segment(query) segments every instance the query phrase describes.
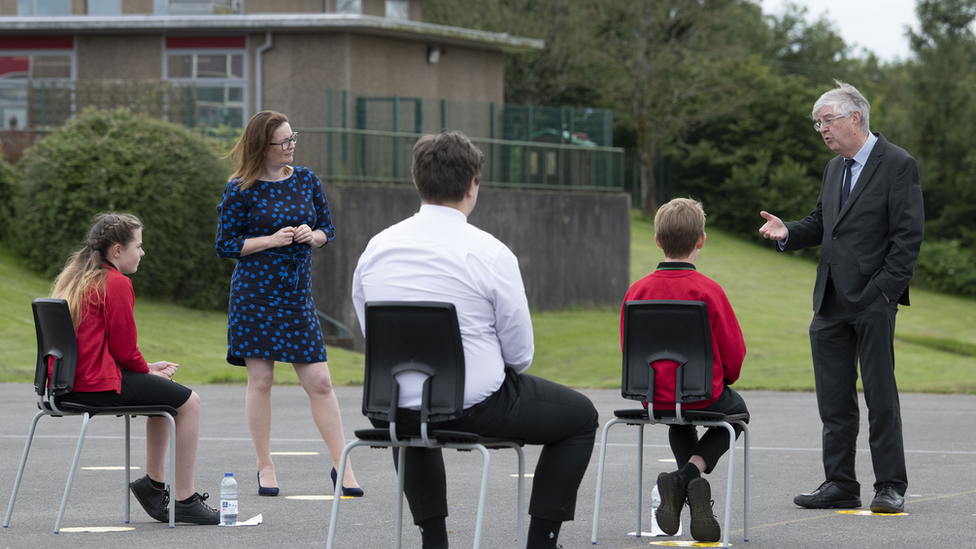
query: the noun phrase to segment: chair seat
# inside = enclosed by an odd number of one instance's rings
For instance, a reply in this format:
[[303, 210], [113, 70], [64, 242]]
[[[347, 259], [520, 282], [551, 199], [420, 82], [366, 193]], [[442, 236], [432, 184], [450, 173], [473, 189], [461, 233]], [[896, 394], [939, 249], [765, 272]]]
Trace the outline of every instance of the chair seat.
[[[739, 421], [749, 421], [750, 417], [750, 413], [734, 414], [727, 415], [717, 412], [698, 410], [683, 410], [682, 413], [686, 421], [726, 421], [732, 423]], [[615, 410], [614, 413], [617, 418], [625, 420], [640, 420], [649, 421], [650, 419], [647, 409], [631, 409]], [[674, 412], [654, 410], [654, 420], [671, 419], [675, 418]]]
[[735, 414], [724, 414], [715, 412], [691, 410], [687, 410], [683, 412], [685, 419], [692, 421], [723, 421], [731, 423], [739, 421], [749, 421], [750, 417], [749, 413]]
[[[511, 447], [513, 443], [524, 447], [524, 441], [517, 439], [486, 437], [481, 436], [475, 433], [444, 430], [431, 430], [430, 436], [437, 444], [458, 443], [466, 444], [471, 443], [477, 443], [491, 449]], [[388, 429], [375, 428], [354, 431], [355, 435], [358, 439], [371, 442], [384, 443], [392, 445]], [[420, 438], [420, 432], [398, 433], [404, 438]]]
[[[162, 412], [166, 412], [175, 417], [179, 414], [176, 409], [170, 406], [159, 405], [145, 406], [123, 406], [97, 407], [64, 401], [60, 401], [57, 406], [63, 411], [82, 414], [87, 412], [90, 416], [101, 415], [113, 415], [117, 416], [128, 415], [162, 416]], [[46, 403], [45, 411], [55, 411]]]
[[630, 419], [635, 420], [649, 420], [648, 412], [647, 409], [642, 408], [640, 409], [631, 409], [615, 410], [614, 413], [617, 418], [626, 420]]

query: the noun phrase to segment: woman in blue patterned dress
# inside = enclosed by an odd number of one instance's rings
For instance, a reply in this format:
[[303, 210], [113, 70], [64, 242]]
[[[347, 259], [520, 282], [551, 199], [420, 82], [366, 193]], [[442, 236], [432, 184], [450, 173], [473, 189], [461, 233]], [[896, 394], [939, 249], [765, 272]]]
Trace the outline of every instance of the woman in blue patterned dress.
[[[284, 114], [265, 110], [253, 116], [230, 154], [236, 166], [217, 209], [219, 219], [215, 245], [218, 256], [238, 259], [231, 281], [227, 362], [247, 368], [246, 418], [257, 456], [258, 495], [278, 495], [278, 484], [270, 452], [271, 398], [275, 362], [291, 363], [309, 399], [313, 419], [334, 461], [333, 479], [345, 441], [338, 403], [333, 391], [322, 334], [311, 293], [311, 247], [321, 247], [335, 237], [324, 189], [315, 174], [306, 167], [291, 167], [297, 138]], [[362, 496], [347, 459], [342, 494], [349, 496]]]

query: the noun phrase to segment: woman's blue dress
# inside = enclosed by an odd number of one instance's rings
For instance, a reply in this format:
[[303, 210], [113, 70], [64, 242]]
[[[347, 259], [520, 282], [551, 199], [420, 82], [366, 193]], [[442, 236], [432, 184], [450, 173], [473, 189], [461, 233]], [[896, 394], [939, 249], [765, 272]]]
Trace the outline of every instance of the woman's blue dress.
[[239, 190], [237, 179], [229, 181], [217, 210], [219, 222], [214, 245], [218, 256], [238, 259], [231, 281], [229, 312], [227, 362], [243, 367], [245, 357], [292, 363], [315, 363], [327, 361], [327, 355], [311, 291], [311, 245], [303, 243], [268, 249], [241, 257], [240, 253], [245, 239], [270, 235], [287, 226], [295, 227], [306, 224], [314, 230], [323, 230], [329, 242], [335, 237], [325, 190], [316, 175], [307, 167], [295, 167], [291, 176], [283, 181], [257, 181], [246, 190]]

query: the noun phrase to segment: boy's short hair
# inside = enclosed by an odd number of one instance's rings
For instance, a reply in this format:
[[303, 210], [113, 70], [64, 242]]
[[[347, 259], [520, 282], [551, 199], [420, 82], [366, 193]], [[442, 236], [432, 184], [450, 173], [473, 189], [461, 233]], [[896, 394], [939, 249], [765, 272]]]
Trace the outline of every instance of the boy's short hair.
[[654, 227], [658, 242], [668, 258], [683, 258], [688, 256], [695, 250], [698, 240], [704, 232], [706, 215], [700, 202], [687, 198], [676, 198], [661, 206], [656, 214], [654, 221]]
[[412, 175], [420, 196], [426, 202], [436, 204], [448, 204], [461, 202], [473, 179], [477, 185], [484, 162], [483, 153], [465, 136], [459, 132], [444, 132], [444, 133], [422, 136], [414, 146], [413, 157]]

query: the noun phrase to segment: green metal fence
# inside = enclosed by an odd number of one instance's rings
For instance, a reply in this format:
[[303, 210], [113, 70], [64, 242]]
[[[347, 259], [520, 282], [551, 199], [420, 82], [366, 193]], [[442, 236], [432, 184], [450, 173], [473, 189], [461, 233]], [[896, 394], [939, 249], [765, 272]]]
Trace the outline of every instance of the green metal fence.
[[[485, 165], [481, 178], [482, 184], [487, 186], [532, 189], [623, 191], [624, 150], [620, 148], [478, 138], [471, 138], [472, 142], [485, 154]], [[294, 163], [311, 167], [321, 179], [336, 182], [354, 182], [411, 184], [412, 148], [422, 134], [334, 128], [296, 128], [299, 136]]]

